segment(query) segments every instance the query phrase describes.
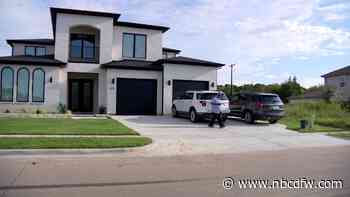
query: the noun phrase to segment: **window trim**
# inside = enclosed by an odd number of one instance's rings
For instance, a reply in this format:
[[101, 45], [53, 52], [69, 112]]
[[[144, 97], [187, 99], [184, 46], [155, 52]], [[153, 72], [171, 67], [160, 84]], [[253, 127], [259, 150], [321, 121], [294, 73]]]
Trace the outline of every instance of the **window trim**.
[[[30, 46], [25, 46], [24, 49], [24, 55], [27, 56], [40, 56], [38, 57], [42, 56], [46, 56], [48, 53], [47, 52], [47, 48], [44, 46], [32, 46], [28, 45]], [[45, 50], [45, 51], [44, 55], [37, 55], [37, 48], [44, 48]], [[29, 48], [30, 47], [34, 48], [34, 55], [31, 55], [27, 54], [26, 49]]]
[[[25, 67], [22, 67], [18, 69], [17, 72], [16, 87], [16, 102], [29, 102], [29, 98], [30, 84], [30, 71], [29, 69]], [[28, 81], [28, 91], [26, 96], [26, 100], [22, 101], [19, 101], [18, 98], [18, 93], [19, 89], [18, 82], [19, 76], [18, 78], [19, 72], [20, 71], [22, 70], [26, 70], [27, 71]]]
[[[44, 103], [45, 101], [45, 84], [46, 74], [44, 70], [45, 69], [39, 68], [35, 68], [32, 73], [32, 96], [31, 94], [32, 98], [32, 103]], [[44, 73], [43, 86], [43, 90], [42, 94], [43, 92], [42, 99], [44, 100], [40, 101], [34, 101], [33, 97], [34, 93], [33, 95], [34, 89], [34, 75], [36, 71], [37, 71], [40, 70]]]
[[[13, 102], [14, 92], [14, 69], [9, 66], [6, 66], [2, 68], [0, 74], [0, 102]], [[11, 100], [3, 100], [2, 97], [2, 83], [3, 71], [7, 68], [9, 68], [12, 72], [12, 89], [11, 94], [12, 92]]]
[[[69, 62], [80, 63], [92, 63], [94, 64], [99, 63], [99, 57], [100, 51], [99, 43], [95, 43], [97, 42], [97, 36], [96, 34], [78, 33], [70, 33], [69, 38], [69, 50], [68, 52]], [[94, 57], [92, 58], [88, 58], [84, 57], [85, 48], [84, 39], [78, 39], [81, 41], [80, 56], [78, 57], [72, 57], [72, 35], [77, 35], [92, 36], [94, 37], [93, 48]], [[75, 59], [76, 58], [78, 59]]]
[[[134, 33], [124, 32], [122, 35], [122, 57], [124, 58], [141, 59], [147, 59], [147, 34]], [[133, 53], [132, 57], [124, 56], [124, 44], [123, 46], [124, 40], [124, 35], [132, 35], [133, 37]], [[137, 57], [135, 56], [136, 50], [136, 36], [144, 36], [145, 38], [145, 46], [144, 51], [145, 49], [145, 53], [144, 57]]]

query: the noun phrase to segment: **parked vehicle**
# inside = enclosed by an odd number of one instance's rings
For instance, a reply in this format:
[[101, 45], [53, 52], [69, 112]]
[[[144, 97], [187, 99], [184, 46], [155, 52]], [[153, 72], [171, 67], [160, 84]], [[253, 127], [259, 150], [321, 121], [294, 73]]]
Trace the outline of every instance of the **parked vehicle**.
[[257, 120], [268, 120], [272, 124], [276, 123], [280, 119], [284, 116], [284, 105], [280, 98], [277, 94], [263, 93], [239, 93], [232, 96], [230, 103], [230, 108], [231, 112], [230, 115], [240, 117], [245, 120], [245, 122], [249, 123], [253, 123]]
[[[195, 122], [201, 119], [206, 119], [210, 117], [211, 111], [211, 99], [219, 93], [219, 91], [188, 91], [182, 96], [174, 99], [172, 107], [172, 113], [174, 117], [182, 116], [187, 117], [193, 122]], [[219, 98], [223, 101], [220, 107], [224, 113], [223, 114], [223, 120], [225, 121], [227, 118], [227, 116], [230, 112], [229, 105], [229, 101], [226, 95], [222, 92], [220, 92], [222, 96]]]

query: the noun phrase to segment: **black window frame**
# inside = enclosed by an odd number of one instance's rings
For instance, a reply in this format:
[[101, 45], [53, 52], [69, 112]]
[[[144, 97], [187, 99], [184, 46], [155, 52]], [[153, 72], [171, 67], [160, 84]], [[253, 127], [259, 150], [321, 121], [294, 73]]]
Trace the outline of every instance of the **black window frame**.
[[[29, 102], [29, 98], [30, 84], [30, 71], [29, 69], [25, 67], [22, 67], [18, 69], [17, 72], [16, 87], [16, 102]], [[26, 100], [22, 101], [19, 101], [18, 98], [18, 93], [19, 89], [18, 86], [18, 82], [19, 76], [18, 78], [19, 73], [21, 70], [25, 70], [27, 71], [28, 79], [28, 87], [27, 87], [28, 89], [26, 97]]]
[[[99, 63], [99, 47], [97, 42], [96, 44], [97, 35], [93, 34], [79, 33], [70, 33], [69, 44], [69, 61], [71, 62], [75, 62], [80, 63], [78, 62], [89, 63]], [[83, 41], [88, 41], [88, 39], [84, 40], [83, 38], [80, 38], [81, 42], [80, 55], [79, 57], [72, 57], [72, 35], [83, 36], [87, 36], [85, 37], [92, 36], [93, 36], [93, 40], [94, 40], [92, 48], [93, 48], [93, 58], [85, 57], [85, 42]]]
[[[0, 102], [13, 102], [14, 92], [14, 69], [8, 66], [6, 66], [2, 68], [0, 74]], [[3, 100], [2, 97], [2, 84], [3, 86], [2, 82], [3, 72], [6, 68], [9, 68], [12, 72], [12, 91], [11, 100]]]
[[[47, 49], [46, 47], [42, 46], [25, 46], [24, 49], [24, 55], [27, 56], [40, 56], [38, 57], [42, 56], [46, 56], [48, 54]], [[38, 55], [37, 53], [37, 49], [39, 48], [43, 48], [45, 50], [45, 54], [43, 55]], [[34, 48], [34, 55], [31, 55], [27, 54], [27, 48]]]
[[[32, 96], [31, 94], [32, 98], [32, 102], [35, 103], [44, 103], [45, 101], [45, 84], [46, 74], [44, 69], [40, 68], [35, 68], [32, 73]], [[42, 100], [40, 101], [35, 101], [34, 98], [33, 94], [34, 90], [34, 78], [35, 80], [34, 76], [35, 72], [39, 70], [41, 70], [44, 74], [43, 85]]]
[[[147, 59], [147, 36], [146, 34], [132, 33], [126, 33], [124, 32], [122, 36], [122, 57], [124, 58], [128, 58], [143, 59]], [[131, 35], [133, 38], [133, 53], [132, 57], [126, 56], [124, 54], [124, 35]], [[145, 46], [144, 51], [145, 49], [144, 57], [136, 57], [135, 52], [136, 54], [136, 36], [144, 36], [145, 40]]]

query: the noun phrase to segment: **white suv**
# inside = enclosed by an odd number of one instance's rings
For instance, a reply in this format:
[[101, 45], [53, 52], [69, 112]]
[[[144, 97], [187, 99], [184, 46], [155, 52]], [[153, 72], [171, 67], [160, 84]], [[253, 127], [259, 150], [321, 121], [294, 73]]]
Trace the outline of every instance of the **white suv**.
[[172, 115], [175, 117], [182, 116], [189, 117], [192, 122], [196, 122], [201, 118], [208, 118], [211, 112], [211, 99], [219, 93], [221, 93], [221, 97], [222, 103], [220, 106], [221, 110], [223, 113], [223, 120], [226, 120], [227, 116], [230, 112], [229, 105], [229, 100], [223, 92], [215, 91], [187, 91], [184, 95], [178, 98], [173, 101], [172, 110]]

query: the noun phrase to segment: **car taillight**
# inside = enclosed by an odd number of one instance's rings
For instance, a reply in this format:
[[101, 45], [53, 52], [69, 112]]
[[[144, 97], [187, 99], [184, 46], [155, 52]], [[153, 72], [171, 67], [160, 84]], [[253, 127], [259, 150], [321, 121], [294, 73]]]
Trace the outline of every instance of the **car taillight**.
[[263, 108], [263, 103], [259, 102], [256, 102], [256, 108]]
[[201, 107], [206, 107], [206, 101], [200, 101], [200, 104], [203, 106]]

